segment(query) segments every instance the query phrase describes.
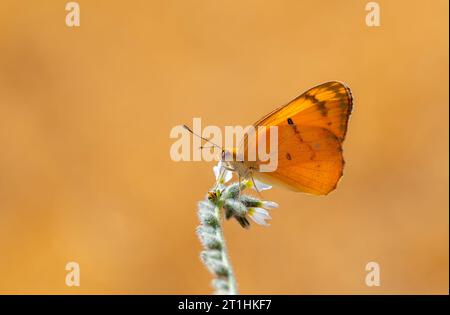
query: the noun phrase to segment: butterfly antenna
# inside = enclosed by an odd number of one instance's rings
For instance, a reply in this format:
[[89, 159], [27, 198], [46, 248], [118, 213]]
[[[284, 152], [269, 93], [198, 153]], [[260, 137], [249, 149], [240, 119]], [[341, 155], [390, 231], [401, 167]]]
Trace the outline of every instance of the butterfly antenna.
[[202, 150], [203, 149], [207, 149], [212, 148], [215, 146], [213, 145], [209, 146], [201, 146], [198, 148]]
[[[192, 134], [196, 136], [209, 143], [215, 147], [219, 148], [221, 151], [222, 149], [223, 148], [218, 145], [214, 143], [208, 139], [205, 138], [200, 135], [199, 135], [192, 131], [192, 129], [186, 125], [184, 125], [182, 126]], [[199, 148], [201, 149], [206, 148], [202, 146], [202, 147]]]

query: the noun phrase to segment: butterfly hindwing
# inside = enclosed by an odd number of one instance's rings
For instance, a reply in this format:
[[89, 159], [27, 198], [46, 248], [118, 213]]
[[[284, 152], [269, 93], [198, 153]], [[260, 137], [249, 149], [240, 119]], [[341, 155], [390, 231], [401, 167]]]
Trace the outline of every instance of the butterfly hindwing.
[[340, 141], [329, 130], [319, 127], [283, 125], [278, 127], [278, 135], [280, 139], [278, 146], [278, 165], [276, 171], [267, 173], [255, 172], [254, 176], [264, 181], [271, 183], [280, 184], [292, 190], [304, 192], [319, 195], [327, 194], [333, 190], [342, 174], [344, 163]]

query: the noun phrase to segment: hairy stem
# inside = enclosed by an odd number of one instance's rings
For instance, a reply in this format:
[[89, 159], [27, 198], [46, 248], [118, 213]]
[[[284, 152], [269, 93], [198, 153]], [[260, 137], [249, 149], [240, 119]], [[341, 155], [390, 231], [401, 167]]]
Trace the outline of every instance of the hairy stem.
[[229, 257], [225, 239], [223, 231], [222, 223], [221, 206], [215, 205], [214, 211], [217, 218], [218, 224], [216, 230], [217, 236], [220, 240], [222, 244], [222, 261], [225, 266], [227, 266], [228, 272], [227, 283], [228, 281], [229, 295], [238, 295], [236, 280], [235, 280], [233, 268]]

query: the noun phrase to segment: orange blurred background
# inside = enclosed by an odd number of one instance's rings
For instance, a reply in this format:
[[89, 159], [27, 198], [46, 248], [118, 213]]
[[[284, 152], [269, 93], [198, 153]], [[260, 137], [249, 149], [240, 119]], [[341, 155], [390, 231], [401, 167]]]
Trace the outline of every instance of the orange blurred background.
[[[212, 162], [173, 162], [169, 157], [171, 127], [183, 123], [192, 124], [193, 117], [201, 117], [204, 125], [246, 125], [313, 86], [334, 79], [346, 82], [352, 89], [355, 103], [344, 148], [346, 163], [345, 175], [337, 190], [326, 197], [316, 197], [274, 188], [263, 196], [280, 204], [268, 229], [254, 225], [247, 232], [233, 221], [225, 223], [225, 231], [241, 294], [313, 294], [428, 293], [449, 294], [449, 281], [448, 115], [449, 103], [448, 1], [377, 1], [381, 8], [381, 27], [367, 27], [365, 21], [367, 1], [246, 1], [173, 0], [169, 1], [80, 1], [81, 27], [72, 29], [65, 25], [65, 1], [30, 1], [2, 0], [0, 4], [0, 293], [104, 293], [209, 294], [211, 277], [198, 259], [201, 246], [194, 233], [198, 222], [196, 204], [213, 184]], [[71, 260], [81, 264], [81, 287], [65, 286], [65, 264]], [[374, 260], [381, 266], [381, 287], [365, 286], [365, 265]]]

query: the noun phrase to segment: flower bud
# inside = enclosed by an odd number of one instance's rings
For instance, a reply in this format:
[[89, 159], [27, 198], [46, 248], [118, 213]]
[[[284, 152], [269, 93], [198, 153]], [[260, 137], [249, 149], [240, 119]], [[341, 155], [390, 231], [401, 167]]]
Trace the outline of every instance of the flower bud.
[[224, 206], [225, 210], [230, 212], [234, 215], [241, 217], [245, 216], [247, 213], [247, 209], [245, 205], [241, 202], [237, 200], [233, 199], [227, 199], [224, 204]]
[[247, 207], [258, 207], [262, 206], [262, 201], [254, 197], [247, 195], [241, 195], [240, 197], [240, 201]]
[[223, 196], [224, 199], [235, 198], [239, 195], [239, 185], [236, 181], [236, 183], [233, 183], [227, 187], [224, 191], [222, 196]]

